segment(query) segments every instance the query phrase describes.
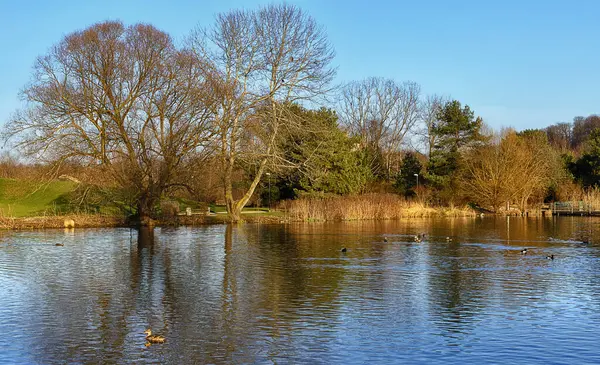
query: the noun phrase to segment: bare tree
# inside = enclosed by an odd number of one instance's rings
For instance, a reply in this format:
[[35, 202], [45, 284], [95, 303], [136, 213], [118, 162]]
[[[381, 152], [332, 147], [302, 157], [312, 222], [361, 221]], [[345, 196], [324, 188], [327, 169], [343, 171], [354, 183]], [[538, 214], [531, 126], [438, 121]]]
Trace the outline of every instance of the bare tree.
[[550, 144], [561, 151], [566, 151], [570, 148], [573, 137], [573, 132], [571, 123], [556, 123], [558, 124], [551, 125], [545, 128], [546, 134], [548, 138]]
[[564, 172], [561, 160], [558, 153], [552, 149], [543, 131], [535, 131], [532, 133], [521, 133], [520, 135], [510, 134], [503, 141], [514, 156], [514, 160], [510, 163], [513, 167], [509, 182], [511, 189], [510, 200], [515, 201], [518, 205], [522, 213], [526, 213], [531, 198], [542, 199], [547, 188], [553, 183], [557, 182], [562, 176]]
[[84, 30], [69, 34], [47, 54], [37, 59], [32, 82], [22, 91], [27, 107], [16, 114], [5, 130], [5, 137], [17, 137], [16, 145], [34, 158], [61, 161], [75, 160], [80, 163], [99, 167], [121, 187], [132, 191], [136, 198], [138, 213], [142, 222], [151, 216], [153, 207], [163, 192], [171, 186], [184, 183], [178, 180], [178, 170], [182, 169], [190, 158], [205, 152], [205, 145], [209, 138], [210, 110], [210, 94], [205, 86], [204, 63], [193, 53], [175, 48], [169, 35], [149, 25], [142, 24], [126, 27], [122, 23], [110, 21], [96, 24]]
[[593, 130], [600, 128], [600, 116], [596, 115], [591, 115], [587, 117], [575, 117], [573, 123], [571, 134], [571, 148], [575, 150], [581, 150], [585, 145], [588, 140], [589, 136]]
[[407, 134], [415, 125], [419, 119], [419, 108], [420, 86], [413, 82], [406, 82], [399, 84], [392, 80], [380, 78], [369, 78], [362, 81], [349, 83], [342, 90], [340, 100], [339, 112], [342, 121], [354, 135], [360, 136], [364, 147], [369, 147], [382, 154], [384, 164], [383, 169], [388, 180], [392, 174], [392, 167], [399, 161], [401, 148]]
[[[197, 54], [212, 61], [214, 93], [221, 99], [213, 111], [216, 124], [218, 151], [223, 166], [221, 170], [227, 209], [233, 221], [239, 220], [242, 209], [252, 196], [266, 170], [288, 165], [277, 148], [277, 141], [282, 131], [297, 126], [288, 110], [289, 104], [313, 99], [329, 91], [329, 85], [336, 72], [330, 65], [334, 52], [321, 27], [309, 16], [294, 5], [268, 5], [255, 11], [232, 11], [218, 15], [214, 26], [209, 29], [199, 29], [192, 34], [189, 42]], [[246, 166], [253, 165], [255, 172], [247, 189], [241, 197], [234, 197], [232, 177], [236, 168], [241, 165]]]
[[448, 100], [446, 97], [434, 94], [433, 95], [429, 95], [420, 103], [420, 117], [421, 125], [417, 133], [420, 137], [422, 143], [425, 147], [428, 156], [430, 156], [436, 143], [436, 134], [434, 130], [438, 122], [438, 114], [441, 109]]
[[459, 179], [462, 194], [483, 207], [490, 207], [495, 213], [505, 203], [511, 200], [515, 189], [513, 185], [514, 174], [518, 173], [517, 168], [518, 156], [523, 156], [518, 140], [513, 129], [508, 129], [495, 136], [490, 143], [466, 151]]
[[542, 198], [547, 188], [561, 177], [562, 169], [560, 159], [557, 153], [553, 151], [542, 132], [520, 135], [511, 130], [503, 132], [504, 136], [499, 142], [481, 146], [468, 152], [464, 162], [460, 182], [464, 194], [474, 201], [484, 206], [489, 206], [496, 212], [504, 202], [516, 202], [522, 212], [526, 211], [531, 198]]

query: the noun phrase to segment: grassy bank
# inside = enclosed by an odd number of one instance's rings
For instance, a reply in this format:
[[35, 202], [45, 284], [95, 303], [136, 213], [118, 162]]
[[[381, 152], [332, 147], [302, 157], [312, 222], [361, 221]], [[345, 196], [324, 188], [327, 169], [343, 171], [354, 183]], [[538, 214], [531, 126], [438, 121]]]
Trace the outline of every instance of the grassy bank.
[[366, 194], [354, 196], [323, 198], [307, 198], [283, 202], [280, 208], [285, 211], [288, 219], [296, 221], [334, 221], [357, 220], [379, 220], [424, 217], [436, 217], [441, 216], [454, 217], [475, 216], [479, 213], [467, 207], [462, 208], [454, 207], [431, 207], [421, 203], [407, 200], [399, 196], [391, 194]]
[[[247, 222], [270, 223], [323, 221], [372, 220], [396, 219], [413, 217], [462, 216], [474, 216], [478, 213], [468, 208], [442, 207], [432, 207], [391, 194], [366, 194], [364, 195], [322, 198], [305, 198], [292, 201], [281, 202], [275, 211], [264, 208], [247, 208], [243, 210], [243, 220]], [[18, 229], [63, 228], [65, 219], [72, 219], [77, 227], [113, 227], [126, 226], [130, 224], [122, 214], [64, 214], [69, 194], [76, 188], [76, 184], [70, 181], [53, 181], [45, 184], [35, 183], [24, 180], [0, 179], [0, 229]], [[225, 207], [211, 205], [211, 215], [198, 214], [191, 216], [177, 215], [156, 220], [157, 225], [173, 226], [178, 225], [194, 225], [228, 223], [231, 218], [226, 214]], [[189, 204], [178, 202], [182, 212]]]
[[6, 179], [0, 179], [0, 216], [7, 217], [23, 217], [41, 215], [51, 215], [60, 210], [60, 197], [74, 190], [77, 185], [70, 181], [53, 181], [46, 183], [38, 183], [26, 180]]

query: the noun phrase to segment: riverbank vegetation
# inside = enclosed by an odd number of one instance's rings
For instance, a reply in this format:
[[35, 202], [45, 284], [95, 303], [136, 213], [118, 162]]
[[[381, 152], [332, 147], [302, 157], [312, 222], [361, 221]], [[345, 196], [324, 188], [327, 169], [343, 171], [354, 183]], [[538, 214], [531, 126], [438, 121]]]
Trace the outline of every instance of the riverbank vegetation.
[[126, 25], [117, 21], [106, 21], [69, 34], [35, 61], [32, 79], [21, 92], [25, 103], [4, 126], [3, 137], [15, 150], [0, 160], [0, 209], [5, 219], [33, 215], [102, 215], [147, 224], [158, 218], [178, 217], [187, 207], [207, 211], [207, 206], [224, 205], [230, 221], [242, 221], [245, 206], [262, 206], [279, 210], [273, 219], [312, 220], [387, 219], [422, 216], [449, 216], [517, 212], [524, 214], [545, 202], [560, 200], [600, 201], [600, 116], [576, 117], [572, 123], [558, 123], [541, 130], [491, 130], [466, 102], [437, 95], [425, 95], [417, 82], [374, 77], [335, 85], [334, 49], [321, 26], [303, 10], [293, 5], [271, 5], [253, 10], [235, 10], [217, 15], [212, 25], [199, 25], [181, 45], [174, 42], [169, 34], [149, 24]]
[[343, 197], [339, 196], [324, 198], [310, 198], [282, 201], [281, 208], [291, 220], [300, 221], [357, 220], [366, 220], [375, 219], [379, 220], [409, 218], [477, 216], [477, 212], [469, 208], [459, 208], [451, 206], [434, 208], [418, 201], [404, 198], [396, 194], [366, 194]]

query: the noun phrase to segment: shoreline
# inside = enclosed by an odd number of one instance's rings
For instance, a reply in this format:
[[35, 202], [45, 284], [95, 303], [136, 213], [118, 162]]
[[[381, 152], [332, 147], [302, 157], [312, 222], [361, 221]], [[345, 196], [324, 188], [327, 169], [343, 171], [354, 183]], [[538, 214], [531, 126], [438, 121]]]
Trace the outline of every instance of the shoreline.
[[[0, 217], [0, 231], [19, 231], [53, 229], [94, 228], [134, 228], [139, 226], [122, 217], [108, 216], [96, 216], [69, 215], [65, 216], [48, 216], [11, 218], [7, 217]], [[410, 219], [482, 218], [480, 214], [447, 215], [440, 212], [439, 214], [425, 215], [407, 215], [398, 217], [362, 219], [327, 219], [323, 220], [311, 219], [294, 219], [284, 216], [263, 216], [251, 215], [245, 216], [243, 220], [237, 223], [262, 224], [318, 223], [373, 221], [390, 221]], [[215, 215], [211, 216], [200, 215], [196, 216], [181, 216], [170, 219], [156, 219], [153, 227], [201, 226], [208, 225], [228, 224], [232, 223], [227, 215]], [[518, 217], [514, 215], [487, 214], [483, 217]], [[71, 220], [75, 221], [75, 227], [65, 227], [65, 220]], [[540, 215], [530, 215], [529, 218], [545, 218]]]
[[[0, 217], [0, 231], [54, 229], [67, 228], [64, 221], [71, 220], [75, 222], [74, 228], [129, 228], [138, 226], [124, 217], [96, 215], [67, 215], [63, 216], [6, 217]], [[442, 210], [433, 214], [421, 215], [409, 214], [398, 217], [361, 219], [295, 219], [286, 215], [269, 215], [247, 214], [240, 223], [278, 224], [303, 223], [345, 222], [368, 221], [387, 221], [404, 219], [425, 218], [477, 218], [480, 214], [446, 215]], [[228, 215], [221, 214], [217, 215], [205, 215], [179, 216], [155, 220], [153, 226], [158, 227], [189, 226], [195, 226], [221, 224], [227, 224], [231, 223]]]

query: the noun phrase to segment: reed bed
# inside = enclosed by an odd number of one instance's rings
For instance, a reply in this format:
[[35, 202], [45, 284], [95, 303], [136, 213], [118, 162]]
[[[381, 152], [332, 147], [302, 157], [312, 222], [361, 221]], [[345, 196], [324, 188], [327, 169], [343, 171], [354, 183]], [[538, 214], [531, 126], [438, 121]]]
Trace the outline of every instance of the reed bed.
[[585, 189], [578, 186], [574, 186], [561, 196], [561, 200], [566, 201], [577, 202], [582, 201], [586, 206], [590, 206], [596, 208], [600, 208], [600, 190], [598, 187], [590, 188]]
[[397, 195], [391, 194], [364, 194], [362, 195], [321, 198], [303, 198], [295, 200], [282, 202], [279, 209], [286, 212], [288, 219], [296, 221], [336, 221], [359, 220], [380, 220], [416, 217], [438, 217], [443, 216], [454, 217], [475, 216], [479, 213], [467, 207], [462, 208], [456, 207], [435, 207], [419, 202], [407, 200]]

